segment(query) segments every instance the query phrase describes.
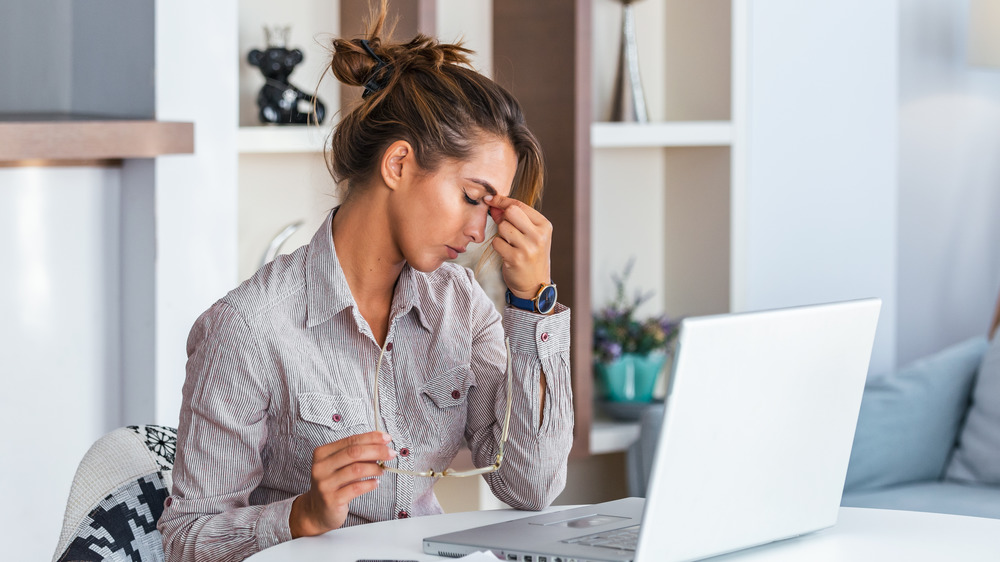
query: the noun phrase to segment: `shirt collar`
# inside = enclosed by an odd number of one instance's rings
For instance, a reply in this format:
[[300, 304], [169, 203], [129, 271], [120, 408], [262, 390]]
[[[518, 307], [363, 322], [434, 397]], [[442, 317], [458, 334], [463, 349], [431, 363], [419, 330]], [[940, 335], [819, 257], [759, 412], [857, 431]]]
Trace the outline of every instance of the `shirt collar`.
[[[334, 208], [329, 214], [309, 244], [306, 259], [306, 287], [307, 297], [306, 326], [311, 328], [325, 322], [348, 307], [356, 307], [356, 303], [336, 254], [332, 233], [332, 220], [338, 208]], [[431, 331], [429, 325], [421, 309], [416, 276], [419, 274], [408, 265], [404, 265], [396, 285], [390, 314], [392, 318], [399, 318], [415, 308], [420, 323], [426, 330]]]

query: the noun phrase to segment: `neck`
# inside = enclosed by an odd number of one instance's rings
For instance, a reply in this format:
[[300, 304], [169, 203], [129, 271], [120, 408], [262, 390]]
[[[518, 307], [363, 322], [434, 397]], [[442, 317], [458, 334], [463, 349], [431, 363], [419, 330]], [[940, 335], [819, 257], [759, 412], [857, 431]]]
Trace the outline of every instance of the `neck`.
[[343, 202], [334, 217], [332, 231], [336, 253], [355, 301], [362, 307], [383, 302], [391, 303], [394, 288], [405, 262], [401, 253], [392, 238], [387, 215], [386, 202], [376, 189], [368, 189]]

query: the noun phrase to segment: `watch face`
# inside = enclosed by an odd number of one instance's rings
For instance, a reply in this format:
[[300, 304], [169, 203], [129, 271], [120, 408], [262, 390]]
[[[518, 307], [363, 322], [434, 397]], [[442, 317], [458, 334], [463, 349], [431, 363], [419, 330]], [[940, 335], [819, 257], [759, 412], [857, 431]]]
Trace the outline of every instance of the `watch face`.
[[556, 287], [553, 285], [549, 285], [541, 290], [537, 298], [537, 308], [540, 313], [546, 314], [552, 310], [556, 304], [557, 294]]

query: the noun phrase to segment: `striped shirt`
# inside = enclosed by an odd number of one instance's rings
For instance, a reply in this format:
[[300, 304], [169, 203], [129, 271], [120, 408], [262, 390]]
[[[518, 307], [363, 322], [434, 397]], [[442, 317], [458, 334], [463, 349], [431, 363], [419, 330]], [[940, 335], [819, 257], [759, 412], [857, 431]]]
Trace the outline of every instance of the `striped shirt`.
[[[288, 520], [293, 499], [309, 489], [313, 448], [348, 436], [373, 430], [372, 383], [380, 348], [352, 296], [332, 243], [332, 212], [309, 244], [270, 263], [200, 316], [190, 333], [172, 493], [158, 522], [168, 562], [241, 560], [269, 546], [291, 539]], [[446, 469], [466, 440], [477, 467], [493, 463], [506, 407], [506, 368], [505, 335], [510, 338], [514, 379], [509, 436], [501, 469], [484, 477], [496, 497], [515, 508], [536, 510], [548, 506], [563, 488], [573, 425], [569, 348], [570, 310], [560, 304], [553, 315], [544, 316], [508, 307], [501, 316], [468, 269], [447, 262], [431, 274], [404, 267], [396, 285], [390, 311], [386, 353], [377, 377], [383, 428], [394, 439], [389, 445], [401, 453], [388, 465], [410, 470]], [[434, 479], [384, 473], [376, 490], [352, 500], [345, 526], [442, 512], [432, 490]], [[540, 411], [540, 376], [544, 373], [547, 385], [543, 417]]]

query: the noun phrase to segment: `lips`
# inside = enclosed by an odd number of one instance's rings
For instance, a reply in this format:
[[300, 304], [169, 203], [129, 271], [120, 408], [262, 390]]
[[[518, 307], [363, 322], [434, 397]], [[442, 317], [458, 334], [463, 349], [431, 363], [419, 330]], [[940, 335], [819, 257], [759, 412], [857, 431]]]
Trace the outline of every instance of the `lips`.
[[454, 248], [450, 246], [446, 246], [450, 259], [457, 259], [458, 255], [465, 252], [467, 248]]

